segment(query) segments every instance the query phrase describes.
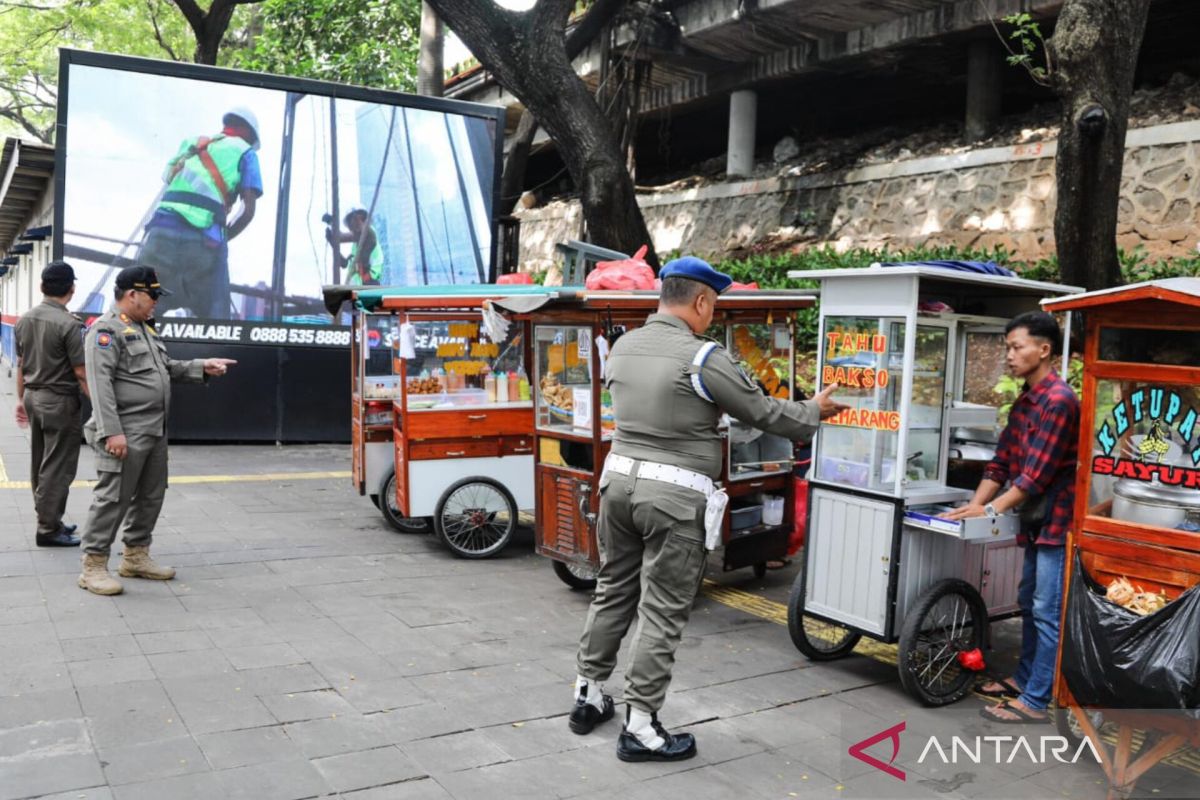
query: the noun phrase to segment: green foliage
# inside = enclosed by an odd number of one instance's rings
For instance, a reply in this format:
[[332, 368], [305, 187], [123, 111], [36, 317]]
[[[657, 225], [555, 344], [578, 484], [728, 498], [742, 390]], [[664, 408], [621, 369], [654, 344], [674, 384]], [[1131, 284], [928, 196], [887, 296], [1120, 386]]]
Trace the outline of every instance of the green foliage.
[[67, 0], [63, 2], [0, 4], [0, 135], [14, 134], [47, 142], [52, 139], [57, 91], [58, 47], [66, 47], [148, 57], [186, 59], [191, 57], [195, 43], [183, 17], [170, 0]]
[[[1048, 84], [1050, 76], [1049, 63], [1049, 54], [1046, 48], [1046, 43], [1039, 25], [1030, 14], [1022, 12], [1004, 17], [1004, 22], [1014, 26], [1008, 38], [1016, 43], [1016, 51], [1006, 43], [1009, 53], [1006, 59], [1009, 65], [1024, 68], [1036, 82], [1044, 85]], [[1047, 67], [1035, 62], [1036, 55], [1040, 51], [1046, 54]]]
[[250, 49], [235, 56], [236, 65], [246, 69], [292, 75], [394, 90], [413, 91], [416, 85], [421, 6], [419, 0], [265, 0], [260, 7], [261, 32], [256, 35]]

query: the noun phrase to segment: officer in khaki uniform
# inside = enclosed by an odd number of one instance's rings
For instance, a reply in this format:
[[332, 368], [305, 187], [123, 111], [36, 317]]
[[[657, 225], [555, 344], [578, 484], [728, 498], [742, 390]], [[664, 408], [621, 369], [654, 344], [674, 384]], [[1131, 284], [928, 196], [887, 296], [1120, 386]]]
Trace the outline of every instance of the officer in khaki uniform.
[[580, 735], [613, 716], [613, 702], [600, 685], [612, 674], [623, 637], [636, 617], [625, 681], [626, 723], [618, 741], [617, 756], [625, 761], [680, 760], [695, 756], [696, 746], [692, 734], [671, 735], [657, 720], [672, 674], [674, 655], [704, 572], [706, 561], [706, 528], [715, 533], [723, 515], [725, 495], [712, 482], [720, 473], [724, 449], [717, 422], [724, 411], [750, 426], [795, 440], [811, 438], [819, 421], [845, 408], [831, 400], [833, 385], [808, 402], [781, 401], [767, 396], [742, 371], [724, 348], [698, 334], [710, 327], [717, 295], [729, 287], [732, 279], [696, 257], [684, 257], [664, 266], [659, 309], [643, 326], [621, 337], [614, 345], [606, 367], [605, 380], [613, 399], [617, 431], [599, 485], [601, 496], [597, 532], [602, 558], [598, 582], [578, 651], [575, 703], [568, 725]]
[[233, 360], [220, 358], [180, 361], [169, 358], [165, 345], [148, 321], [152, 316], [159, 297], [167, 293], [151, 267], [135, 266], [122, 269], [115, 281], [116, 305], [96, 320], [86, 335], [85, 347], [87, 375], [92, 392], [93, 414], [84, 427], [86, 439], [95, 451], [98, 478], [83, 537], [83, 570], [78, 582], [81, 587], [98, 594], [119, 594], [123, 586], [107, 572], [110, 548], [120, 527], [125, 546], [119, 569], [120, 576], [164, 580], [173, 578], [176, 570], [156, 564], [148, 554], [154, 528], [163, 502], [168, 477], [166, 432], [171, 381], [204, 382], [207, 375], [223, 375]]
[[66, 309], [75, 292], [75, 273], [67, 262], [55, 261], [43, 270], [41, 278], [42, 303], [22, 315], [14, 330], [17, 355], [17, 392], [16, 417], [19, 427], [29, 426], [31, 435], [31, 482], [37, 519], [36, 544], [43, 547], [69, 547], [80, 545], [74, 534], [76, 527], [63, 525], [63, 519], [70, 486], [76, 475], [81, 438], [81, 392], [88, 393], [84, 365], [83, 328], [79, 320]]

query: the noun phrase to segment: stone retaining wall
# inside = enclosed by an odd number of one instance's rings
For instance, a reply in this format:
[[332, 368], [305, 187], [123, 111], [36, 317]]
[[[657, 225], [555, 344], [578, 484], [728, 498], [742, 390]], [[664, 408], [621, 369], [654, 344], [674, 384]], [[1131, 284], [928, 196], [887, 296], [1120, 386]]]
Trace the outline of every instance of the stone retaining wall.
[[[833, 173], [721, 183], [687, 191], [639, 194], [639, 200], [658, 253], [682, 250], [718, 260], [749, 245], [768, 239], [814, 245], [829, 243], [838, 248], [951, 244], [961, 247], [1003, 246], [1018, 259], [1035, 260], [1054, 251], [1053, 218], [1056, 196], [1054, 171], [1055, 141], [1013, 147], [981, 149], [948, 156], [927, 157]], [[1121, 248], [1144, 247], [1154, 257], [1195, 253], [1200, 225], [1200, 121], [1131, 130], [1128, 135], [1117, 235]], [[554, 243], [579, 238], [581, 216], [578, 202], [569, 201], [520, 212], [522, 270], [543, 270], [555, 263]]]

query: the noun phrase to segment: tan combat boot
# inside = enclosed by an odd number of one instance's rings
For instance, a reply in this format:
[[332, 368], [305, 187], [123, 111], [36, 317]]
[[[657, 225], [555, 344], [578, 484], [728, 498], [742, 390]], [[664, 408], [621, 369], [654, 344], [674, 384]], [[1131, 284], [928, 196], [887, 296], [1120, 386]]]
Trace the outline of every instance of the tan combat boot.
[[108, 554], [100, 554], [84, 553], [82, 559], [82, 572], [78, 580], [78, 585], [82, 588], [99, 595], [113, 595], [120, 594], [123, 590], [122, 585], [108, 573]]
[[123, 577], [132, 578], [140, 578], [156, 580], [169, 580], [175, 578], [176, 570], [171, 567], [160, 566], [150, 557], [147, 546], [134, 547], [126, 545], [118, 569], [119, 574]]

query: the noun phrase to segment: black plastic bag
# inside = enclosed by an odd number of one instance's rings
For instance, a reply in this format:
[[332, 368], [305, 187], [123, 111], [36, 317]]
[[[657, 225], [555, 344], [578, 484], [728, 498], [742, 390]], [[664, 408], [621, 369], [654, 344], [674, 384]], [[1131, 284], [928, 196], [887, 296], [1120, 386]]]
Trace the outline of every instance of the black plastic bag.
[[1062, 641], [1061, 670], [1075, 700], [1082, 705], [1103, 708], [1169, 709], [1183, 712], [1186, 717], [1200, 719], [1200, 586], [1194, 586], [1158, 611], [1143, 617], [1106, 599], [1105, 590], [1088, 575], [1077, 552], [1070, 585]]

